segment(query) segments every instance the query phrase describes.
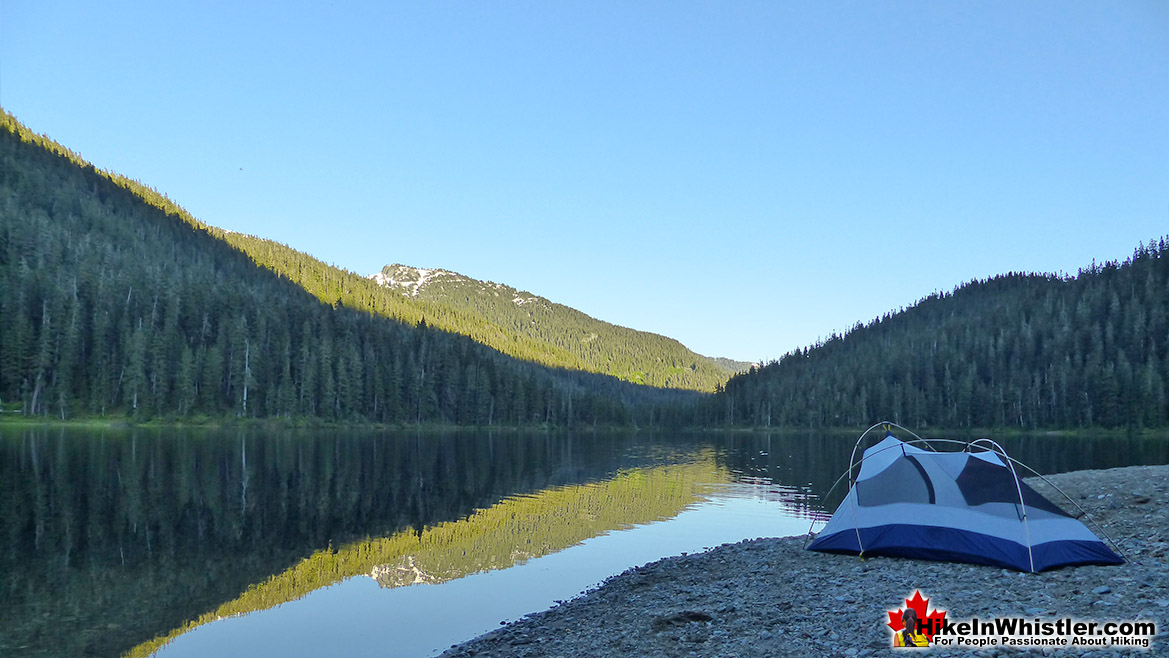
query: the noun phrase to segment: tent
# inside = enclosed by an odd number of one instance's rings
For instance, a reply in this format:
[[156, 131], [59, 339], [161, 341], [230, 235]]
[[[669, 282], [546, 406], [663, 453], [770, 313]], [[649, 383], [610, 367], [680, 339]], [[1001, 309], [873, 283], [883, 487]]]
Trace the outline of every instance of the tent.
[[1014, 468], [1015, 462], [994, 442], [984, 439], [971, 443], [955, 442], [966, 447], [962, 451], [940, 452], [897, 439], [884, 424], [887, 434], [881, 442], [865, 450], [853, 486], [824, 528], [806, 549], [834, 553], [893, 556], [994, 565], [1033, 573], [1062, 566], [1090, 564], [1107, 565], [1124, 563], [1122, 558], [1082, 524], [1019, 479]]

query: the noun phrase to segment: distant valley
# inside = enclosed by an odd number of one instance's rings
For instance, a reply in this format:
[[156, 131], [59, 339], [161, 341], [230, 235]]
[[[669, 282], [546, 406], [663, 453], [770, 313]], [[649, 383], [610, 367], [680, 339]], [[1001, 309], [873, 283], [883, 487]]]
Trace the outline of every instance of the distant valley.
[[457, 326], [476, 327], [466, 333], [477, 340], [514, 356], [547, 364], [610, 375], [629, 382], [660, 387], [712, 391], [734, 374], [748, 370], [751, 363], [711, 358], [694, 353], [674, 339], [619, 326], [593, 318], [575, 309], [503, 284], [477, 280], [445, 269], [428, 269], [393, 263], [370, 277], [378, 285], [432, 311], [432, 317], [444, 317]]
[[860, 427], [885, 418], [914, 427], [1160, 428], [1169, 424], [1169, 238], [1155, 235], [1124, 262], [1094, 263], [1073, 277], [1015, 272], [973, 281], [809, 346], [760, 367], [696, 354], [672, 338], [616, 326], [529, 292], [447, 271], [394, 264], [369, 277], [346, 271], [272, 240], [228, 231], [200, 222], [159, 191], [121, 175], [96, 169], [69, 149], [26, 128], [7, 112], [0, 114], [0, 411], [6, 417], [176, 422], [275, 417], [291, 423], [318, 422], [566, 427]]

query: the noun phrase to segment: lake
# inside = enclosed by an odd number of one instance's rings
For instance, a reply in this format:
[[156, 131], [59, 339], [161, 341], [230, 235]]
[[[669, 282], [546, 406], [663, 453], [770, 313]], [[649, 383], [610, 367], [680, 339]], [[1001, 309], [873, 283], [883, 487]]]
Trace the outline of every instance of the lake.
[[[0, 655], [9, 656], [426, 656], [574, 596], [633, 566], [742, 539], [807, 533], [813, 520], [826, 518], [844, 493], [842, 484], [827, 500], [825, 494], [847, 466], [856, 437], [809, 433], [664, 435], [644, 433], [392, 432], [333, 431], [16, 429], [0, 427]], [[1045, 473], [1136, 464], [1169, 463], [1169, 442], [1157, 439], [1022, 437], [1000, 441], [1012, 456]]]

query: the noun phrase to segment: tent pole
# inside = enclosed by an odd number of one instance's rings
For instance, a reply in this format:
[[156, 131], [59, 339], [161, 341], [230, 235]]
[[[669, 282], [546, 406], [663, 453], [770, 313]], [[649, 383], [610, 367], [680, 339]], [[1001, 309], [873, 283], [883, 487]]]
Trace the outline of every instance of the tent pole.
[[1009, 457], [1007, 458], [1018, 464], [1032, 473], [1054, 489], [1059, 493], [1080, 512], [1083, 516], [1089, 520], [1092, 524], [1109, 542], [1113, 547], [1126, 561], [1130, 561], [1116, 541], [1112, 539], [1087, 511], [1077, 503], [1067, 494], [1045, 476], [1024, 463]]
[[1014, 466], [1014, 460], [1008, 455], [1003, 447], [989, 438], [980, 438], [970, 443], [970, 447], [986, 447], [979, 444], [984, 442], [990, 446], [988, 450], [1004, 458], [1015, 482], [1022, 514], [1021, 518], [1025, 531], [1029, 562], [1030, 572], [1035, 573], [1035, 569], [1026, 506], [1023, 497], [1020, 480]]
[[[936, 441], [946, 443], [958, 443], [969, 445], [968, 443], [949, 439], [932, 439], [927, 441], [908, 429], [889, 421], [882, 421], [866, 429], [860, 436], [855, 444], [851, 455], [849, 468], [841, 473], [841, 474], [824, 495], [823, 499], [827, 500], [835, 489], [846, 476], [849, 478], [849, 492], [854, 487], [855, 481], [852, 476], [853, 469], [863, 464], [867, 457], [863, 456], [858, 462], [856, 459], [856, 451], [866, 435], [874, 429], [883, 426], [889, 426], [896, 427], [914, 436], [917, 442], [921, 442], [932, 451], [938, 452], [928, 441]], [[804, 545], [805, 549], [813, 534], [812, 530], [816, 523], [816, 519], [812, 518]], [[873, 454], [879, 454], [890, 447]], [[860, 542], [858, 535], [858, 547]]]
[[[1086, 518], [1092, 523], [1093, 527], [1103, 535], [1122, 558], [1128, 561], [1130, 561], [1116, 541], [1112, 539], [1084, 508], [1077, 503], [1065, 492], [1043, 475], [1027, 464], [1008, 455], [1003, 451], [1002, 456], [1006, 458], [1010, 462], [1018, 465], [1030, 472], [1057, 491], [1061, 495], [1070, 503]], [[975, 445], [982, 441], [994, 443], [992, 440], [984, 438], [971, 443], [970, 445]]]
[[[877, 427], [896, 427], [910, 434], [932, 451], [938, 452], [929, 442], [963, 445], [968, 452], [972, 447], [979, 447], [992, 452], [1005, 459], [1005, 464], [1010, 470], [1015, 481], [1025, 531], [1031, 573], [1035, 573], [1032, 545], [1026, 507], [1021, 488], [1021, 481], [1015, 466], [1016, 464], [1030, 472], [1054, 489], [1085, 516], [1125, 561], [1130, 561], [1116, 541], [1112, 539], [1084, 508], [1077, 503], [1065, 492], [1043, 475], [1028, 465], [1008, 455], [1003, 447], [990, 438], [980, 438], [972, 442], [940, 438], [925, 440], [906, 428], [888, 421], [883, 421], [868, 428], [861, 434], [853, 448], [848, 469], [840, 474], [823, 498], [827, 499], [843, 479], [847, 476], [850, 482], [850, 494], [855, 485], [852, 475], [854, 469], [862, 464], [870, 456], [863, 456], [859, 462], [856, 459], [856, 451], [866, 435]], [[816, 519], [812, 519], [804, 545], [805, 550], [812, 537]], [[856, 504], [853, 508], [854, 521], [861, 557], [864, 557], [859, 532], [855, 522]]]

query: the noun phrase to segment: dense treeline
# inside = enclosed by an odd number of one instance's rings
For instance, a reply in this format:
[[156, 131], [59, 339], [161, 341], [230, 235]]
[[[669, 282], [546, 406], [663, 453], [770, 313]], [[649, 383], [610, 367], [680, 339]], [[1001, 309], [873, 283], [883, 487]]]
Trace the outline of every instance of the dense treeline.
[[[258, 264], [299, 285], [325, 303], [372, 313], [414, 325], [424, 321], [430, 326], [466, 336], [512, 357], [548, 366], [608, 375], [635, 384], [710, 392], [748, 364], [708, 358], [690, 351], [675, 339], [618, 326], [594, 319], [577, 310], [523, 293], [522, 303], [512, 301], [522, 294], [513, 288], [478, 281], [452, 274], [439, 284], [423, 286], [417, 295], [403, 295], [400, 289], [384, 287], [364, 276], [324, 264], [311, 256], [268, 239], [210, 228], [210, 232], [248, 254]], [[411, 269], [388, 265], [383, 271]]]
[[587, 370], [658, 386], [709, 387], [713, 369], [670, 339], [650, 340], [586, 326], [541, 298], [495, 301], [457, 286], [415, 299], [271, 241], [224, 231], [200, 223], [163, 195], [125, 177], [96, 170], [69, 150], [26, 129], [6, 112], [0, 115], [0, 412], [59, 417], [127, 415], [136, 419], [241, 416], [399, 423], [660, 425], [790, 427], [865, 426], [875, 418], [890, 418], [914, 427], [1161, 427], [1169, 425], [1169, 248], [1164, 237], [1138, 249], [1130, 260], [1083, 269], [1076, 277], [1011, 273], [930, 296], [904, 312], [893, 313], [728, 381], [715, 397], [628, 384]]
[[715, 425], [785, 427], [865, 426], [884, 417], [911, 427], [1018, 427], [1022, 428], [1125, 427], [1166, 427], [1169, 421], [1169, 241], [1163, 237], [1138, 247], [1130, 260], [1090, 266], [1073, 277], [1014, 273], [969, 283], [948, 294], [933, 294], [906, 311], [887, 315], [732, 379], [715, 398], [699, 406], [690, 422]]
[[37, 416], [128, 415], [136, 419], [202, 416], [301, 417], [377, 422], [442, 422], [466, 424], [631, 424], [630, 401], [648, 394], [599, 376], [554, 371], [510, 359], [463, 336], [431, 328], [420, 317], [418, 326], [379, 317], [368, 304], [348, 302], [335, 281], [356, 277], [309, 259], [298, 266], [308, 276], [327, 280], [309, 293], [286, 278], [256, 265], [257, 255], [244, 254], [220, 238], [226, 233], [198, 223], [164, 197], [132, 181], [98, 171], [61, 146], [32, 134], [5, 112], [0, 130], [0, 371], [0, 401], [5, 411]]

